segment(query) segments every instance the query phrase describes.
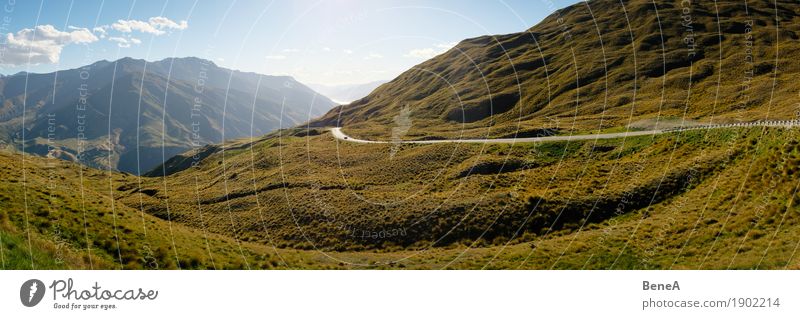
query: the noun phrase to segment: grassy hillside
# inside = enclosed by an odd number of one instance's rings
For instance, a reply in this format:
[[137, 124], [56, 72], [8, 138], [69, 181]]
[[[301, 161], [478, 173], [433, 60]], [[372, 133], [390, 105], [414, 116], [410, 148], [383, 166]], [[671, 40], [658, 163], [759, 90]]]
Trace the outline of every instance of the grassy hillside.
[[735, 122], [759, 119], [779, 119], [793, 116], [793, 99], [800, 87], [792, 78], [800, 69], [796, 59], [800, 45], [800, 19], [796, 1], [697, 1], [687, 2], [636, 0], [631, 1], [593, 0], [560, 9], [529, 30], [513, 34], [486, 36], [464, 40], [452, 49], [407, 71], [363, 99], [335, 108], [311, 126], [342, 126], [355, 137], [387, 140], [397, 135], [398, 118], [406, 109], [405, 121], [410, 126], [401, 136], [408, 138], [503, 136], [535, 134], [542, 128], [560, 128], [562, 133], [621, 127], [644, 120], [668, 117], [705, 122]]
[[[797, 176], [799, 156], [797, 130], [751, 128], [685, 132], [611, 140], [502, 145], [483, 144], [394, 145], [366, 145], [337, 142], [325, 131], [286, 130], [249, 143], [239, 142], [203, 155], [198, 165], [161, 179], [144, 179], [141, 185], [122, 186], [118, 201], [130, 206], [141, 202], [145, 213], [249, 242], [274, 244], [279, 247], [333, 252], [358, 251], [412, 252], [437, 247], [447, 250], [456, 247], [501, 247], [507, 244], [546, 248], [532, 250], [532, 257], [519, 267], [582, 267], [586, 261], [592, 267], [665, 268], [675, 261], [679, 267], [766, 267], [781, 267], [790, 260], [798, 242], [792, 236], [798, 217]], [[629, 259], [626, 265], [614, 264], [616, 254]], [[514, 264], [507, 260], [498, 260], [505, 267]], [[554, 250], [565, 256], [553, 256]]]
[[267, 249], [246, 244], [239, 245], [235, 240], [168, 222], [140, 212], [135, 206], [120, 205], [114, 197], [119, 185], [137, 182], [133, 176], [85, 168], [62, 160], [46, 159], [19, 154], [0, 153], [0, 169], [5, 180], [0, 185], [0, 244], [3, 269], [156, 269], [233, 268], [240, 269], [249, 267], [268, 268], [281, 266], [280, 259]]
[[327, 133], [305, 137], [298, 129], [209, 155], [197, 166], [166, 177], [145, 178], [84, 168], [58, 160], [25, 156], [23, 171], [21, 154], [0, 154], [4, 179], [0, 201], [0, 245], [5, 269], [75, 268], [84, 269], [179, 268], [536, 268], [598, 269], [617, 268], [800, 268], [796, 257], [799, 207], [797, 193], [800, 156], [799, 130], [753, 129], [698, 131], [617, 140], [515, 145], [406, 145], [392, 155], [388, 145], [339, 144]]

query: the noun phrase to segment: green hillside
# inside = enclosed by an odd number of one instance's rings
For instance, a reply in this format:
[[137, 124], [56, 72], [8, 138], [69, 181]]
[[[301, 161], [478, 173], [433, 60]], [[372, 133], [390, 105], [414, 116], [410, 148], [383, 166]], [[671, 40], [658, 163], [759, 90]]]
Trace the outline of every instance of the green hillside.
[[[689, 132], [595, 142], [506, 145], [441, 145], [405, 146], [391, 159], [386, 158], [388, 145], [338, 144], [326, 133], [311, 137], [269, 136], [250, 147], [226, 150], [224, 166], [221, 151], [204, 159], [201, 165], [163, 178], [141, 178], [83, 168], [58, 160], [25, 157], [25, 177], [21, 173], [21, 154], [0, 155], [7, 182], [3, 183], [1, 244], [6, 268], [30, 268], [31, 250], [35, 268], [286, 268], [565, 268], [570, 269], [713, 268], [796, 268], [798, 213], [797, 177], [800, 160], [798, 130], [752, 128]], [[454, 157], [448, 165], [437, 156]]]
[[793, 117], [796, 108], [793, 99], [800, 88], [793, 77], [800, 69], [796, 61], [799, 49], [800, 19], [795, 1], [704, 1], [682, 2], [636, 0], [632, 1], [594, 0], [576, 4], [559, 10], [528, 30], [514, 34], [484, 36], [462, 41], [452, 49], [410, 69], [361, 100], [334, 108], [319, 120], [310, 122], [314, 126], [343, 126], [355, 137], [390, 140], [399, 115], [406, 108], [411, 126], [404, 136], [410, 139], [445, 137], [496, 137], [537, 134], [542, 127], [559, 128], [561, 132], [597, 130], [641, 124], [666, 117], [705, 122], [735, 122]]
[[[457, 144], [403, 145], [392, 154], [393, 145], [367, 145], [335, 141], [328, 132], [295, 130], [283, 131], [252, 142], [237, 142], [213, 152], [202, 152], [200, 164], [160, 179], [144, 179], [141, 186], [118, 192], [119, 202], [129, 205], [141, 204], [147, 214], [250, 242], [271, 243], [279, 247], [335, 252], [362, 251], [416, 252], [433, 248], [476, 247], [500, 248], [507, 244], [549, 248], [526, 248], [538, 261], [518, 267], [578, 267], [589, 261], [589, 267], [655, 268], [676, 267], [737, 268], [784, 267], [796, 246], [797, 199], [798, 129], [743, 128], [692, 131], [607, 140], [518, 144]], [[624, 266], [611, 263], [616, 255], [629, 259]], [[646, 253], [657, 259], [637, 264]], [[554, 250], [565, 255], [551, 260]], [[497, 260], [507, 266], [515, 262]]]

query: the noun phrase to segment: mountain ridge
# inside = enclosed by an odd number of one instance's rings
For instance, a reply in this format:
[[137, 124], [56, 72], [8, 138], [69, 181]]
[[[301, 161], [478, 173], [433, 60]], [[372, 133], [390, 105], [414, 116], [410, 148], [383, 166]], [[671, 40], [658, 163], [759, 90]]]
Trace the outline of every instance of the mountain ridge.
[[[309, 122], [312, 127], [329, 126], [344, 127], [356, 137], [388, 139], [396, 116], [408, 106], [413, 124], [407, 134], [414, 138], [443, 136], [496, 137], [557, 126], [571, 130], [600, 130], [625, 126], [631, 122], [667, 116], [681, 118], [685, 112], [687, 120], [737, 122], [761, 119], [784, 119], [792, 116], [788, 99], [769, 99], [773, 78], [782, 84], [776, 94], [789, 94], [795, 87], [789, 79], [800, 67], [789, 58], [798, 51], [799, 18], [790, 1], [777, 1], [775, 6], [763, 0], [748, 2], [748, 12], [742, 3], [692, 3], [688, 8], [665, 2], [631, 1], [623, 3], [607, 0], [591, 0], [560, 9], [525, 31], [510, 34], [482, 36], [463, 40], [450, 50], [410, 69], [362, 99], [334, 108], [323, 117]], [[752, 41], [753, 52], [743, 50]], [[683, 19], [691, 19], [687, 26], [683, 26]]]
[[[56, 153], [71, 154], [62, 158], [80, 158], [85, 165], [134, 173], [144, 172], [172, 156], [192, 148], [247, 136], [265, 134], [273, 130], [301, 123], [333, 106], [334, 102], [287, 76], [272, 76], [221, 68], [211, 61], [199, 58], [166, 58], [155, 62], [125, 57], [114, 61], [101, 60], [82, 67], [42, 74], [30, 73], [23, 76], [11, 76], [0, 79], [3, 106], [0, 111], [0, 135], [11, 144], [39, 155]], [[79, 139], [85, 141], [84, 150], [79, 150]], [[26, 123], [21, 122], [23, 110]]]

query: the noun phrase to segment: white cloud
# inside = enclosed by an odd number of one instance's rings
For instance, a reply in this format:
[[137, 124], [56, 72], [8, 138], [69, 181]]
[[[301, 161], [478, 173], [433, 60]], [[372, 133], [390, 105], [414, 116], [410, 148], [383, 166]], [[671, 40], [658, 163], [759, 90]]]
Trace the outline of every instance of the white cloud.
[[125, 33], [139, 32], [157, 35], [162, 35], [171, 30], [185, 30], [188, 26], [187, 21], [181, 21], [177, 23], [165, 17], [152, 17], [147, 20], [149, 21], [133, 20], [119, 20], [111, 25], [111, 28], [117, 31]]
[[98, 34], [99, 38], [105, 38], [105, 37], [107, 33], [105, 27], [101, 26], [102, 27], [96, 27], [92, 29], [93, 32], [97, 34]]
[[364, 57], [364, 60], [380, 59], [384, 57], [383, 56], [379, 54], [373, 53], [371, 53]]
[[286, 56], [282, 55], [268, 55], [264, 57], [269, 60], [282, 60], [286, 59]]
[[16, 36], [9, 34], [8, 37], [13, 37], [18, 41], [27, 41], [31, 42], [50, 41], [61, 43], [89, 43], [99, 40], [87, 28], [75, 28], [70, 32], [60, 31], [51, 25], [41, 25], [33, 29], [23, 29], [17, 32]]
[[150, 25], [160, 30], [167, 29], [185, 30], [188, 26], [188, 22], [184, 20], [177, 23], [165, 17], [158, 16], [160, 17], [151, 17], [148, 21]]
[[164, 34], [165, 32], [157, 29], [153, 26], [146, 22], [137, 20], [119, 20], [111, 25], [114, 30], [125, 33], [130, 33], [136, 31], [158, 35]]
[[69, 32], [65, 31], [60, 31], [51, 25], [40, 25], [32, 29], [28, 28], [20, 30], [16, 34], [12, 33], [7, 33], [5, 43], [1, 45], [2, 51], [0, 58], [0, 64], [7, 65], [20, 65], [29, 63], [33, 64], [46, 63], [55, 63], [59, 62], [61, 52], [64, 46], [71, 44], [83, 44], [97, 41], [98, 39], [92, 32], [85, 28], [71, 27]]
[[[189, 27], [187, 21], [176, 22], [165, 17], [150, 17], [147, 21], [137, 20], [120, 20], [110, 25], [105, 25], [93, 28], [94, 33], [98, 34], [100, 38], [106, 38], [110, 30], [112, 30], [126, 34], [137, 32], [155, 35], [157, 36], [165, 34], [169, 31], [174, 30], [183, 30]], [[108, 41], [116, 42], [119, 47], [127, 48], [133, 44], [137, 45], [143, 43], [140, 39], [131, 37], [127, 35], [124, 37], [116, 36], [108, 37]]]
[[289, 53], [295, 53], [300, 51], [297, 49], [283, 49], [282, 52]]
[[129, 41], [125, 38], [119, 37], [109, 37], [108, 40], [117, 43], [118, 47], [123, 48], [129, 48], [131, 45]]
[[133, 44], [137, 45], [141, 44], [141, 40], [134, 38], [113, 37], [109, 37], [108, 40], [117, 43], [118, 47], [125, 48], [129, 48]]
[[412, 58], [423, 59], [429, 59], [441, 54], [454, 47], [458, 43], [454, 42], [444, 43], [437, 44], [432, 47], [419, 49], [413, 49], [403, 56]]
[[325, 52], [329, 52], [332, 50], [328, 47], [324, 47], [321, 49]]
[[346, 49], [342, 51], [344, 52], [344, 53], [349, 55], [354, 53], [354, 51], [347, 49]]

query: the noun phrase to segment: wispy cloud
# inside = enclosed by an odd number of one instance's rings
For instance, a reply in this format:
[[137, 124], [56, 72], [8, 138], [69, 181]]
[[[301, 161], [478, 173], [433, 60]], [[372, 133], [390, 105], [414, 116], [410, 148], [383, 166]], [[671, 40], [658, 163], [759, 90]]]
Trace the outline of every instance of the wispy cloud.
[[407, 57], [419, 59], [429, 59], [434, 57], [445, 52], [454, 47], [458, 43], [454, 42], [444, 43], [437, 44], [432, 47], [427, 48], [413, 49], [403, 56]]
[[159, 17], [151, 17], [148, 21], [150, 25], [160, 30], [170, 29], [179, 30], [184, 30], [188, 27], [188, 23], [184, 20], [176, 23], [176, 22], [169, 19], [165, 17], [157, 16]]
[[265, 59], [270, 60], [282, 60], [286, 59], [286, 56], [284, 55], [269, 55], [265, 56]]
[[383, 56], [379, 54], [375, 53], [371, 53], [364, 57], [364, 60], [368, 60], [379, 59], [383, 58]]
[[[110, 28], [123, 33], [139, 32], [157, 35], [162, 35], [171, 30], [183, 30], [188, 28], [188, 23], [185, 21], [176, 22], [168, 18], [158, 16], [160, 17], [150, 17], [147, 21], [135, 20], [119, 20], [111, 25]], [[100, 27], [104, 29], [106, 27]]]
[[107, 33], [105, 28], [101, 26], [102, 27], [96, 27], [91, 30], [98, 35], [100, 39], [105, 38], [105, 37]]
[[[131, 44], [141, 44], [142, 40], [129, 36], [135, 32], [150, 34], [157, 36], [163, 35], [173, 30], [184, 30], [188, 28], [187, 21], [176, 22], [166, 17], [157, 16], [149, 18], [147, 21], [137, 20], [118, 20], [110, 25], [104, 25], [92, 28], [92, 32], [97, 35], [100, 39], [108, 39], [109, 41], [117, 43], [118, 47], [126, 48], [131, 46]], [[122, 35], [112, 35], [109, 33], [117, 33]]]
[[109, 37], [108, 40], [112, 42], [116, 42], [119, 48], [126, 48], [130, 47], [130, 43], [129, 42], [126, 38], [118, 37]]
[[113, 37], [109, 37], [108, 40], [117, 43], [118, 47], [123, 48], [129, 48], [133, 44], [137, 45], [141, 44], [141, 40], [134, 38]]
[[98, 37], [86, 28], [70, 27], [70, 32], [58, 30], [51, 25], [41, 25], [34, 28], [28, 28], [20, 30], [15, 34], [10, 32], [6, 36], [6, 40], [2, 47], [5, 50], [0, 58], [0, 64], [7, 65], [21, 65], [29, 63], [33, 64], [48, 63], [55, 63], [59, 62], [61, 52], [64, 46], [71, 44], [83, 44], [98, 41]]

